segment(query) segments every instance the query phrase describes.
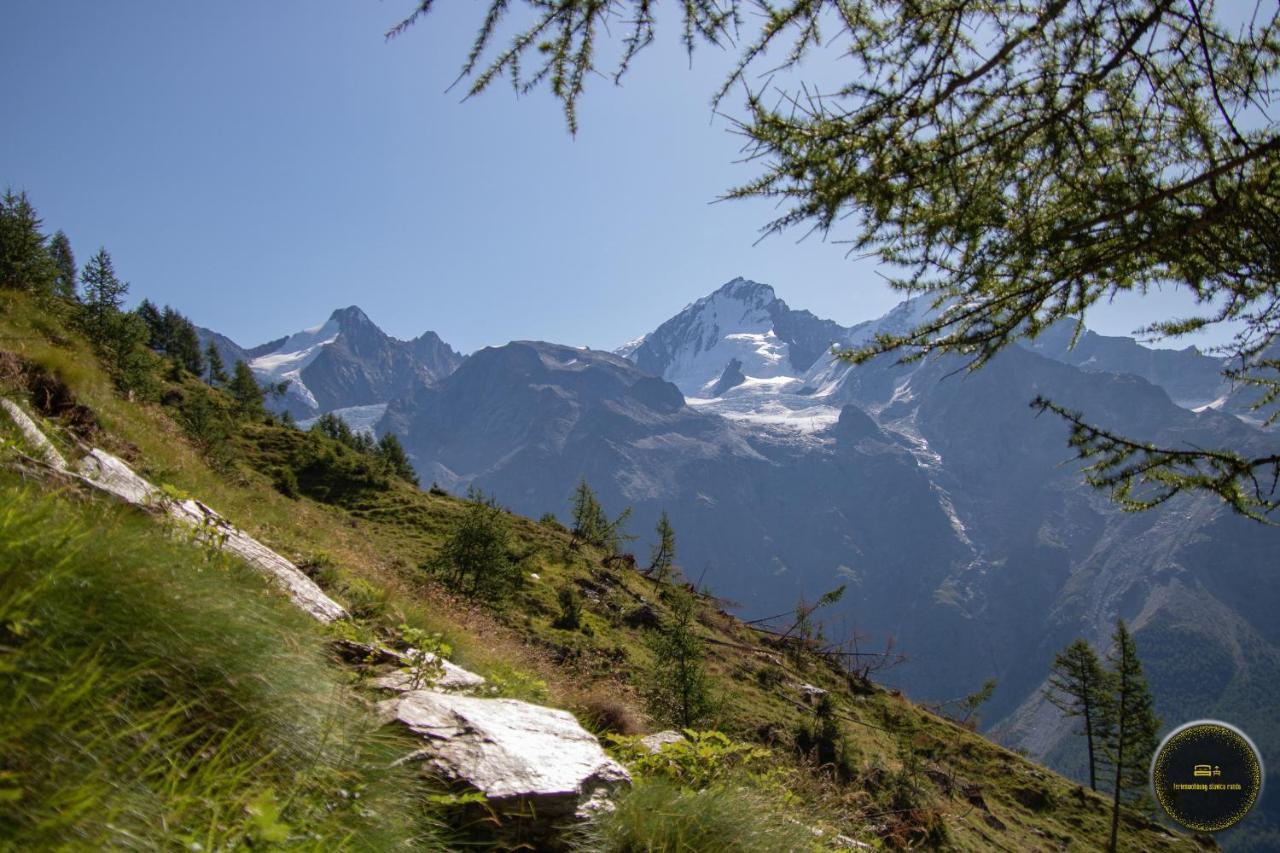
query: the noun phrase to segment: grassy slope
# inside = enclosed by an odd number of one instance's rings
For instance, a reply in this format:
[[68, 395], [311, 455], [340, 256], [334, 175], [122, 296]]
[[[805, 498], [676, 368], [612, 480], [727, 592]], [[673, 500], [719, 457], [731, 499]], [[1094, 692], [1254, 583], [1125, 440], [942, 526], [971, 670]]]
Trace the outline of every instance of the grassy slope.
[[[643, 601], [659, 603], [660, 589], [634, 571], [603, 568], [595, 553], [570, 549], [566, 534], [528, 519], [514, 518], [515, 546], [530, 579], [504, 608], [492, 609], [454, 597], [418, 567], [432, 559], [463, 502], [403, 485], [344, 496], [341, 506], [285, 497], [274, 488], [268, 472], [291, 454], [302, 433], [267, 425], [249, 427], [236, 439], [239, 462], [227, 473], [209, 468], [162, 406], [120, 400], [87, 353], [73, 341], [53, 343], [39, 315], [17, 301], [0, 318], [0, 348], [17, 352], [54, 372], [97, 414], [105, 434], [98, 442], [131, 458], [144, 476], [195, 495], [279, 551], [315, 566], [322, 584], [365, 616], [365, 630], [380, 632], [402, 622], [444, 633], [458, 663], [492, 678], [504, 694], [557, 703], [586, 715], [603, 704], [642, 706], [636, 692], [651, 659], [642, 630], [629, 627], [627, 618]], [[970, 731], [883, 690], [852, 690], [842, 675], [818, 661], [792, 662], [710, 600], [701, 602], [701, 615], [720, 701], [718, 728], [745, 739], [787, 735], [810, 714], [789, 682], [809, 682], [833, 691], [861, 773], [854, 783], [840, 787], [800, 772], [789, 807], [799, 819], [873, 843], [941, 843], [958, 850], [1053, 850], [1097, 847], [1105, 837], [1108, 815], [1104, 800]], [[572, 583], [584, 592], [590, 634], [553, 629], [557, 590]], [[1125, 850], [1199, 850], [1192, 840], [1129, 822]]]

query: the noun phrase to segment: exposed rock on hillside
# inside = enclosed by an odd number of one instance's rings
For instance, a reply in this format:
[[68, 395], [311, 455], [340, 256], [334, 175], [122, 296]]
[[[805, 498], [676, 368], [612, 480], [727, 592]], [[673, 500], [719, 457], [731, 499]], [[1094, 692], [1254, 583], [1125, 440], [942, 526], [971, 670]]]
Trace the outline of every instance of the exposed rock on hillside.
[[466, 784], [484, 793], [493, 805], [530, 806], [540, 820], [588, 816], [607, 806], [610, 797], [631, 779], [625, 768], [605, 754], [596, 738], [581, 727], [569, 712], [509, 699], [484, 699], [432, 691], [411, 691], [378, 706], [388, 721], [396, 721], [425, 740], [428, 746], [406, 759], [423, 761], [432, 773]]
[[318, 621], [329, 622], [347, 617], [345, 609], [330, 598], [294, 564], [240, 530], [201, 502], [191, 499], [175, 500], [134, 472], [125, 462], [101, 449], [93, 448], [72, 469], [33, 422], [12, 401], [4, 400], [4, 409], [50, 468], [128, 503], [149, 510], [160, 510], [179, 523], [196, 530], [200, 539], [236, 556], [275, 579], [295, 604]]

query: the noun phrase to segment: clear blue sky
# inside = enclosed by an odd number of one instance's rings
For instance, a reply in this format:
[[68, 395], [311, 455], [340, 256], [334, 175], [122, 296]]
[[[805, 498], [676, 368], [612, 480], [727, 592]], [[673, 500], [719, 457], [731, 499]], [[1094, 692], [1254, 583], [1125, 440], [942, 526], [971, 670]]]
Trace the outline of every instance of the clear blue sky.
[[[106, 245], [135, 297], [171, 305], [248, 346], [320, 321], [334, 308], [358, 303], [386, 332], [408, 338], [430, 328], [463, 352], [524, 337], [607, 349], [648, 331], [686, 304], [736, 275], [771, 283], [790, 304], [845, 323], [880, 315], [899, 300], [878, 279], [871, 261], [850, 261], [841, 246], [793, 233], [752, 245], [774, 209], [764, 202], [708, 204], [724, 190], [753, 176], [753, 166], [736, 164], [741, 143], [722, 118], [712, 121], [709, 101], [732, 56], [703, 49], [690, 68], [670, 27], [618, 88], [598, 79], [581, 107], [581, 133], [570, 138], [557, 105], [541, 93], [517, 100], [508, 86], [461, 104], [459, 91], [448, 92], [474, 30], [481, 4], [448, 0], [405, 36], [388, 44], [382, 33], [412, 8], [412, 0], [287, 0], [204, 3], [14, 1], [0, 7], [0, 183], [28, 191], [50, 230], [65, 229], [81, 262]], [[1142, 321], [1127, 303], [1090, 317], [1091, 327], [1126, 334]]]

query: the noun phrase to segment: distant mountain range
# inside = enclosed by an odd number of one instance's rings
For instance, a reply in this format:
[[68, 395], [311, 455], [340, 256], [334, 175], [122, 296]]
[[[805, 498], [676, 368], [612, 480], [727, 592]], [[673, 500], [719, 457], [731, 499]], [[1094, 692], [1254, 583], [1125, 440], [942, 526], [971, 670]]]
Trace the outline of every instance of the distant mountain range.
[[244, 359], [263, 383], [289, 381], [287, 395], [274, 408], [287, 410], [298, 419], [311, 419], [325, 412], [353, 409], [362, 427], [370, 427], [391, 399], [405, 393], [420, 383], [429, 383], [454, 371], [463, 358], [430, 330], [410, 341], [400, 341], [385, 334], [356, 305], [333, 312], [325, 323], [246, 350], [225, 336], [207, 329], [197, 328], [203, 347], [212, 341], [227, 365]]
[[[408, 343], [387, 337], [355, 307], [337, 311], [321, 326], [248, 350], [205, 330], [227, 359], [244, 358], [264, 380], [291, 379], [287, 408], [300, 419], [335, 410], [359, 427], [399, 434], [424, 482], [459, 491], [478, 485], [521, 513], [565, 512], [572, 487], [583, 476], [597, 488], [608, 510], [635, 507], [634, 532], [648, 534], [661, 511], [667, 510], [678, 534], [678, 561], [690, 579], [710, 586], [749, 616], [771, 614], [845, 583], [849, 592], [828, 617], [830, 633], [854, 629], [881, 641], [890, 635], [911, 660], [889, 676], [918, 699], [942, 701], [972, 692], [991, 676], [1000, 684], [983, 717], [995, 736], [1069, 770], [1079, 769], [1080, 745], [1040, 694], [1053, 654], [1079, 635], [1104, 648], [1116, 617], [1126, 618], [1135, 633], [1165, 722], [1216, 715], [1244, 726], [1266, 752], [1280, 754], [1280, 583], [1275, 583], [1277, 531], [1235, 517], [1213, 498], [1183, 497], [1149, 513], [1125, 514], [1083, 483], [1060, 420], [1035, 415], [1028, 402], [1040, 393], [1127, 434], [1175, 445], [1277, 447], [1280, 437], [1249, 422], [1246, 394], [1223, 383], [1221, 361], [1198, 351], [1150, 349], [1129, 338], [1083, 333], [1072, 349], [1072, 327], [1054, 327], [1033, 342], [1007, 349], [980, 372], [966, 373], [956, 357], [930, 357], [906, 366], [883, 356], [857, 368], [829, 357], [830, 348], [867, 342], [877, 331], [906, 331], [927, 316], [925, 301], [906, 301], [879, 319], [847, 327], [789, 307], [766, 285], [737, 278], [691, 304], [652, 332], [612, 353], [525, 340], [462, 357], [430, 332]], [[643, 562], [650, 538], [643, 534], [636, 551]]]

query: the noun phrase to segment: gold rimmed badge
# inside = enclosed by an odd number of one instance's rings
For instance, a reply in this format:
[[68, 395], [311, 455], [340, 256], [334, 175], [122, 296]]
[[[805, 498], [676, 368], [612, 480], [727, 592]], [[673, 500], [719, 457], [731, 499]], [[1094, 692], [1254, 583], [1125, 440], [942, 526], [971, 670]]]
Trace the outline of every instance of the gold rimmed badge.
[[1174, 821], [1190, 829], [1203, 832], [1218, 832], [1234, 826], [1247, 815], [1261, 794], [1264, 774], [1260, 753], [1245, 733], [1230, 724], [1215, 720], [1201, 720], [1183, 724], [1167, 735], [1155, 752], [1151, 767], [1151, 784], [1156, 801]]

